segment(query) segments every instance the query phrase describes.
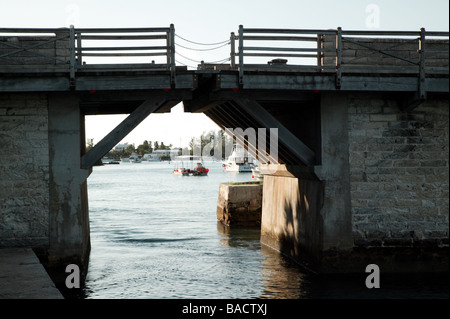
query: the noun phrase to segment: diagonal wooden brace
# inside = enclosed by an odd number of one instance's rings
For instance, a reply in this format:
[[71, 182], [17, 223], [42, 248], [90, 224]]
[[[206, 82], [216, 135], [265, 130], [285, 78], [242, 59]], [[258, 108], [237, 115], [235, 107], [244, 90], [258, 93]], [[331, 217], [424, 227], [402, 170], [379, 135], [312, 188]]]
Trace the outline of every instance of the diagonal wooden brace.
[[81, 169], [89, 169], [115, 146], [150, 114], [156, 111], [166, 102], [166, 97], [158, 96], [144, 102], [138, 107], [124, 120], [114, 129], [81, 158]]
[[245, 99], [234, 99], [233, 101], [241, 107], [259, 123], [264, 127], [269, 128], [278, 128], [278, 137], [281, 142], [302, 162], [307, 165], [314, 165], [315, 159], [315, 153], [284, 126], [257, 102], [253, 100]]

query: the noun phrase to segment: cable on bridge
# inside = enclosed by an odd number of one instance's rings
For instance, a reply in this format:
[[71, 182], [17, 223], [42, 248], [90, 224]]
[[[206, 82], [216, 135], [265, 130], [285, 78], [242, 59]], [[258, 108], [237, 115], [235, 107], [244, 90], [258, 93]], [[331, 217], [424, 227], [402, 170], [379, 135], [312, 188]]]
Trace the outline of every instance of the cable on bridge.
[[212, 43], [205, 43], [195, 42], [182, 37], [177, 34], [175, 34], [175, 36], [185, 41], [193, 44], [200, 45], [208, 46], [225, 44], [225, 43], [229, 44], [230, 42], [230, 40], [228, 39], [220, 42]]
[[197, 51], [210, 51], [218, 49], [226, 46], [230, 44], [230, 42], [223, 44], [219, 46], [213, 48], [203, 49], [199, 49], [187, 47], [179, 44], [175, 44], [178, 46], [188, 50]]
[[[227, 46], [231, 43], [230, 39], [218, 42], [210, 43], [203, 43], [192, 41], [181, 36], [177, 34], [174, 35], [180, 39], [189, 43], [201, 46], [215, 46], [211, 48], [195, 48], [187, 46], [182, 45], [178, 43], [175, 43], [176, 46], [187, 50], [200, 52], [216, 50]], [[201, 60], [193, 59], [189, 57], [179, 53], [178, 51], [175, 51], [175, 54], [180, 57], [189, 61], [199, 64], [224, 64], [232, 59], [229, 57], [222, 59], [214, 61], [208, 62]], [[177, 64], [183, 65], [193, 69], [197, 69], [197, 67], [192, 66], [188, 64], [180, 62], [179, 60], [175, 60]]]

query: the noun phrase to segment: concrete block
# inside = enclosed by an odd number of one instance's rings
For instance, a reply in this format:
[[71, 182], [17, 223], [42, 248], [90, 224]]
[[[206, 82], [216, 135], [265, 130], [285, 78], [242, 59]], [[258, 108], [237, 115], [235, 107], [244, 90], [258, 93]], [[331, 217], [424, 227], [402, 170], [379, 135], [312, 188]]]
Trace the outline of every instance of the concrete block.
[[219, 187], [219, 194], [217, 208], [217, 220], [226, 225], [255, 226], [259, 226], [261, 222], [262, 192], [262, 185], [258, 184], [249, 184], [231, 185], [223, 182]]

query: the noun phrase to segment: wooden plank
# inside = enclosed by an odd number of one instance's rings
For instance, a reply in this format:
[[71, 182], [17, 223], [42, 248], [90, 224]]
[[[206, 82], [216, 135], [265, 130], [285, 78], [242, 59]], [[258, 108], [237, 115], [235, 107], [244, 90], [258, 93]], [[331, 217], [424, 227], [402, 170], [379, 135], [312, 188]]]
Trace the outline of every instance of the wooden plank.
[[245, 28], [243, 29], [244, 33], [269, 33], [296, 34], [325, 34], [334, 35], [336, 34], [336, 30], [331, 30], [309, 29], [274, 29], [254, 28]]
[[260, 89], [305, 90], [336, 90], [335, 83], [335, 74], [316, 73], [315, 75], [294, 73], [290, 74], [286, 73], [284, 74], [267, 74], [263, 75], [253, 74], [245, 74], [244, 89]]
[[449, 93], [449, 88], [450, 84], [448, 76], [445, 78], [426, 78], [425, 81], [425, 89], [427, 92], [440, 93]]
[[170, 75], [167, 71], [167, 74], [131, 75], [81, 75], [77, 75], [76, 84], [76, 90], [80, 91], [99, 90], [122, 90], [145, 89], [171, 89]]
[[114, 51], [123, 50], [127, 51], [127, 50], [131, 51], [138, 50], [166, 50], [170, 47], [164, 46], [138, 46], [134, 47], [82, 47], [81, 49], [83, 52], [88, 51]]
[[[243, 56], [263, 57], [294, 57], [313, 58], [317, 58], [317, 54], [298, 54], [278, 53], [279, 54], [272, 53], [243, 53]], [[245, 69], [247, 69], [247, 65], [245, 65]], [[273, 67], [275, 66], [270, 66]]]
[[258, 101], [291, 101], [312, 102], [316, 97], [315, 93], [311, 92], [305, 92], [297, 90], [278, 90], [274, 91], [270, 90], [239, 90], [235, 91], [229, 90], [221, 90], [219, 91], [211, 92], [209, 95], [210, 100], [215, 101], [225, 101], [232, 100], [236, 98], [246, 98]]
[[308, 41], [315, 42], [317, 41], [317, 37], [310, 37], [290, 36], [244, 36], [244, 40], [256, 40], [260, 41], [263, 40], [282, 41]]
[[169, 64], [143, 63], [138, 63], [134, 64], [130, 63], [122, 63], [120, 64], [86, 64], [77, 66], [77, 70], [82, 71], [87, 71], [91, 70], [98, 71], [108, 71], [112, 69], [116, 70], [120, 69], [124, 71], [139, 71], [140, 69], [145, 70], [153, 70], [157, 69], [162, 70], [169, 70]]
[[299, 52], [316, 52], [319, 50], [316, 48], [298, 48], [278, 47], [243, 47], [243, 50], [246, 51], [246, 50], [253, 51], [280, 51]]
[[418, 78], [414, 76], [410, 77], [372, 76], [366, 76], [355, 74], [357, 75], [343, 75], [342, 82], [341, 91], [373, 91], [396, 92], [412, 92], [418, 90]]
[[131, 33], [136, 33], [157, 32], [169, 32], [171, 28], [163, 27], [159, 27], [155, 28], [77, 28], [74, 30], [78, 33]]
[[278, 128], [278, 139], [302, 162], [307, 165], [315, 165], [315, 153], [293, 134], [258, 103], [255, 101], [247, 99], [235, 99], [232, 101], [242, 108], [258, 122], [264, 127], [269, 128]]
[[69, 77], [52, 76], [54, 77], [6, 77], [0, 76], [0, 92], [35, 92], [58, 91], [68, 91], [70, 86], [69, 85]]
[[163, 39], [167, 39], [167, 34], [162, 34], [164, 35], [120, 35], [122, 36], [116, 35], [85, 35], [77, 36], [77, 38], [81, 38], [83, 40], [148, 40]]
[[81, 169], [89, 169], [106, 154], [127, 135], [149, 115], [152, 113], [157, 111], [166, 101], [165, 96], [155, 96], [154, 98], [147, 100], [143, 103], [132, 113], [114, 129], [81, 158]]
[[94, 57], [136, 57], [155, 56], [165, 56], [168, 54], [165, 52], [143, 53], [87, 53], [83, 52], [83, 57], [89, 56]]

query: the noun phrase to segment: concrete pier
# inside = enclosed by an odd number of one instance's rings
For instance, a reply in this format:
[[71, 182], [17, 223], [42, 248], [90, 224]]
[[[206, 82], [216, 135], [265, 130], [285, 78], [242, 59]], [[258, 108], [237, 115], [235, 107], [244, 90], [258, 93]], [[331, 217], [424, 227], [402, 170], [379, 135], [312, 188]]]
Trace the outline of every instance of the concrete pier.
[[274, 174], [265, 174], [262, 215], [262, 228], [263, 242], [294, 258], [306, 259], [309, 266], [322, 273], [361, 272], [367, 264], [375, 263], [386, 272], [448, 272], [448, 100], [437, 98], [428, 100], [408, 113], [402, 112], [396, 100], [380, 93], [360, 94], [323, 94], [321, 101], [321, 163], [310, 168], [292, 165], [280, 165]]
[[63, 297], [52, 281], [32, 249], [28, 248], [2, 248], [0, 251], [0, 299], [63, 299]]
[[250, 226], [252, 227], [261, 225], [262, 196], [263, 186], [262, 184], [242, 184], [236, 185], [225, 183], [219, 185], [219, 195], [217, 209], [217, 217], [219, 221], [228, 226], [233, 225], [246, 226]]

